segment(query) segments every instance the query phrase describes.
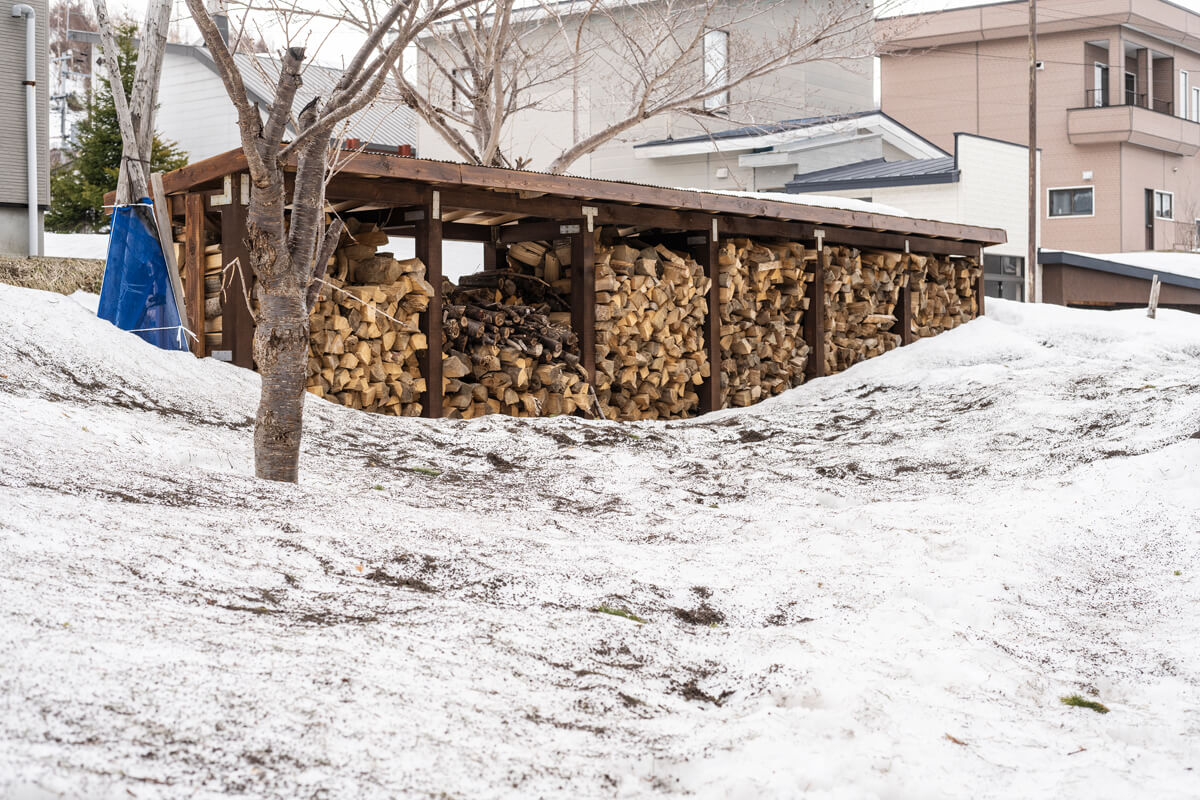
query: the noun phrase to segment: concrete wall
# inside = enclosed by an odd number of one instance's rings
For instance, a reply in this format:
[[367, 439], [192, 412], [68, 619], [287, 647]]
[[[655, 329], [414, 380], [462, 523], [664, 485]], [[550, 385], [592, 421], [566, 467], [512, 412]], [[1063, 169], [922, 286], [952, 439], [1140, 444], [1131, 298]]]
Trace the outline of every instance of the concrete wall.
[[[15, 239], [0, 231], [0, 253], [24, 255], [28, 253], [27, 218], [24, 207], [27, 202], [26, 104], [25, 97], [25, 19], [10, 17], [11, 3], [6, 3], [0, 9], [0, 112], [0, 188], [0, 208], [5, 219], [0, 225], [7, 232], [10, 217], [20, 216], [20, 233]], [[47, 44], [48, 0], [21, 0], [34, 7], [36, 16], [36, 81], [39, 190], [38, 203], [43, 210], [49, 203], [48, 100], [49, 74]]]
[[[26, 206], [0, 206], [0, 255], [12, 255], [23, 256], [28, 255], [28, 231], [27, 224], [28, 216]], [[44, 233], [42, 223], [44, 212], [39, 212], [39, 232], [38, 253], [44, 253]]]
[[[1173, 69], [1159, 78], [1158, 91], [1177, 101], [1179, 70], [1200, 73], [1200, 55], [1128, 28], [1111, 26], [1047, 33], [1039, 37], [1039, 57], [1046, 65], [1039, 74], [1038, 145], [1042, 153], [1041, 211], [1043, 247], [1098, 252], [1145, 249], [1144, 189], [1149, 188], [1175, 192], [1176, 222], [1157, 221], [1155, 247], [1166, 250], [1182, 242], [1181, 212], [1187, 207], [1200, 211], [1200, 160], [1195, 156], [1185, 156], [1117, 141], [1086, 145], [1072, 144], [1067, 135], [1067, 110], [1084, 107], [1094, 82], [1092, 61], [1099, 51], [1086, 42], [1107, 42], [1110, 71], [1110, 103], [1123, 103], [1124, 44], [1150, 48], [1168, 58]], [[953, 43], [938, 51], [884, 55], [882, 70], [882, 106], [884, 111], [942, 147], [948, 147], [955, 132], [963, 131], [1025, 144], [1028, 139], [1027, 103], [1028, 53], [1024, 37]], [[1091, 185], [1095, 188], [1094, 216], [1048, 218], [1046, 206], [1047, 189]]]
[[[872, 105], [871, 59], [864, 58], [850, 64], [821, 62], [790, 67], [764, 79], [734, 89], [730, 100], [737, 105], [737, 122], [714, 119], [697, 120], [681, 115], [657, 117], [635, 126], [568, 168], [573, 174], [703, 188], [754, 189], [753, 171], [738, 166], [736, 156], [713, 154], [707, 157], [676, 160], [663, 165], [633, 158], [633, 144], [672, 136], [678, 138], [745, 125], [748, 121], [769, 121], [869, 109]], [[603, 129], [626, 114], [631, 103], [627, 85], [634, 67], [612, 49], [602, 50], [583, 76], [578, 115], [572, 113], [570, 79], [555, 80], [539, 88], [536, 100], [540, 108], [520, 112], [510, 126], [502, 147], [511, 156], [529, 158], [531, 169], [543, 169], [574, 141], [573, 117], [577, 118], [581, 138]], [[773, 15], [730, 27], [730, 59], [752, 51], [796, 18], [813, 13], [812, 6], [802, 0], [789, 0], [776, 9]], [[422, 157], [458, 160], [456, 153], [422, 122], [418, 131], [418, 152]], [[536, 30], [521, 40], [525, 47], [561, 56], [563, 44], [556, 31]], [[449, 102], [449, 88], [433, 74], [427, 61], [418, 63], [419, 81], [438, 101]], [[588, 22], [586, 38], [595, 43], [617, 41], [612, 21], [597, 15]], [[697, 59], [692, 68], [697, 86], [703, 81], [702, 63]], [[729, 179], [715, 179], [715, 169], [723, 166], [731, 170]], [[731, 3], [724, 13], [732, 19], [740, 4]], [[630, 16], [639, 13], [636, 6], [622, 13]], [[724, 27], [715, 19], [709, 27]]]

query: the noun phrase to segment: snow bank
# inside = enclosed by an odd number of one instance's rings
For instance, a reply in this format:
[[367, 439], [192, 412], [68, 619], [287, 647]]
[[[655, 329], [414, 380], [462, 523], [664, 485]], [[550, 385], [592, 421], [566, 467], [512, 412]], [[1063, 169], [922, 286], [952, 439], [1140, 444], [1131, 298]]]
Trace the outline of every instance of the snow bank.
[[68, 258], [106, 259], [109, 239], [108, 234], [65, 234], [46, 232], [44, 236], [45, 256]]
[[[267, 485], [252, 478], [251, 427], [259, 377], [226, 364], [157, 350], [99, 320], [70, 299], [0, 285], [0, 653], [5, 712], [0, 718], [0, 795], [36, 797], [420, 797], [1195, 798], [1200, 766], [1200, 535], [1200, 318], [1180, 313], [1090, 312], [989, 301], [989, 316], [750, 408], [686, 422], [619, 424], [572, 419], [436, 421], [375, 417], [310, 399], [301, 485]], [[1111, 714], [1064, 706], [1058, 698], [1076, 693], [1101, 700]]]

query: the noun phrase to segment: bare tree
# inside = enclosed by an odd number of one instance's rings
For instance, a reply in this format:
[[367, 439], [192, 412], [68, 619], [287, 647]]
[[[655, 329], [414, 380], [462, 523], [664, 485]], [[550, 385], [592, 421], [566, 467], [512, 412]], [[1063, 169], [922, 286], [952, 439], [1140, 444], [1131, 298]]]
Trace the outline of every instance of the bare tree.
[[[260, 478], [296, 482], [298, 473], [310, 314], [324, 270], [342, 231], [340, 219], [325, 229], [325, 187], [331, 159], [331, 140], [339, 124], [375, 100], [405, 46], [432, 23], [469, 5], [472, 0], [398, 0], [379, 16], [332, 91], [295, 112], [292, 104], [301, 85], [306, 49], [292, 45], [283, 50], [275, 92], [264, 119], [250, 99], [231, 52], [201, 0], [186, 1], [237, 112], [240, 136], [251, 182], [246, 244], [256, 284], [257, 312], [253, 354], [263, 381], [254, 434], [256, 473]], [[295, 158], [295, 181], [289, 204], [284, 179], [285, 166]], [[296, 133], [285, 143], [290, 125]]]
[[[653, 118], [677, 115], [720, 128], [735, 122], [757, 122], [753, 109], [767, 99], [780, 106], [795, 87], [769, 87], [765, 79], [783, 74], [789, 68], [817, 61], [852, 63], [876, 54], [874, 16], [896, 0], [874, 3], [863, 0], [752, 0], [743, 3], [724, 0], [487, 0], [431, 27], [414, 40], [423, 68], [419, 80], [404, 68], [393, 69], [398, 96], [466, 162], [495, 166], [523, 166], [531, 162], [527, 154], [506, 152], [503, 144], [520, 114], [534, 110], [570, 112], [572, 141], [542, 167], [553, 173], [564, 173], [577, 160]], [[311, 13], [367, 30], [374, 24], [380, 0], [339, 0], [335, 10]], [[708, 35], [731, 31], [736, 44], [722, 50]], [[595, 127], [580, 123], [583, 117], [603, 117]]]

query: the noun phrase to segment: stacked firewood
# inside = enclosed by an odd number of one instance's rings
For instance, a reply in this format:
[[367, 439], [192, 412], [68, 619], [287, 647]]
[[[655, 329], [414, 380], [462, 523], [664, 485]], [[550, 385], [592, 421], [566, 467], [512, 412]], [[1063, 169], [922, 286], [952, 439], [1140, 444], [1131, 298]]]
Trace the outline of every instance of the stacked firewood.
[[[209, 353], [222, 348], [223, 310], [221, 298], [223, 261], [220, 242], [205, 245], [204, 251], [204, 265], [202, 271], [204, 286], [204, 313], [203, 330], [194, 330], [197, 337], [203, 336], [205, 342], [204, 353]], [[180, 275], [186, 296], [190, 290], [187, 286], [188, 270], [182, 268], [186, 261], [186, 248], [181, 228], [174, 243], [176, 262], [180, 267]], [[200, 327], [197, 321], [189, 320], [191, 324]]]
[[[681, 418], [693, 415], [700, 409], [697, 388], [710, 373], [703, 337], [709, 282], [702, 267], [691, 257], [665, 247], [617, 237], [613, 229], [597, 230], [595, 247], [596, 305], [596, 394], [602, 414], [609, 419], [633, 420]], [[565, 300], [569, 295], [571, 284], [571, 251], [567, 239], [550, 242], [524, 242], [510, 246], [507, 259], [512, 268], [533, 275]], [[553, 311], [551, 320], [569, 325], [569, 314]]]
[[443, 329], [444, 357], [442, 363], [445, 417], [470, 419], [494, 413], [528, 417], [570, 414], [580, 410], [590, 414], [595, 404], [579, 359], [577, 336], [568, 326], [552, 322], [549, 316], [562, 302], [553, 289], [536, 279], [514, 273], [490, 272], [464, 278], [462, 287], [443, 281]]
[[724, 242], [719, 249], [721, 317], [721, 395], [724, 406], [744, 407], [803, 383], [810, 348], [804, 341], [804, 315], [807, 308], [806, 285], [812, 278], [811, 265], [816, 261], [817, 253], [797, 243], [767, 244], [744, 239], [735, 239]]
[[710, 283], [702, 267], [692, 258], [659, 245], [653, 247], [631, 240], [596, 246], [596, 390], [604, 415], [611, 420], [670, 419], [695, 415], [699, 408], [698, 386], [711, 374], [702, 331], [708, 311], [707, 295]]
[[376, 246], [388, 240], [382, 232], [349, 225], [329, 266], [328, 285], [323, 285], [312, 313], [307, 389], [312, 393], [353, 408], [401, 416], [419, 416], [423, 408], [419, 398], [427, 386], [418, 362], [418, 353], [427, 347], [426, 337], [419, 329], [419, 314], [427, 307], [434, 290], [425, 279], [425, 266], [417, 259], [398, 261], [388, 253], [376, 253]]
[[927, 337], [956, 327], [978, 316], [978, 302], [975, 292], [976, 282], [982, 279], [982, 270], [975, 259], [912, 255], [904, 256], [912, 291], [914, 336]]
[[854, 364], [898, 347], [901, 340], [895, 313], [900, 291], [907, 277], [900, 267], [901, 254], [889, 252], [864, 254], [853, 248], [827, 245], [824, 249], [826, 263], [824, 287], [826, 304], [825, 335], [826, 374], [841, 372]]

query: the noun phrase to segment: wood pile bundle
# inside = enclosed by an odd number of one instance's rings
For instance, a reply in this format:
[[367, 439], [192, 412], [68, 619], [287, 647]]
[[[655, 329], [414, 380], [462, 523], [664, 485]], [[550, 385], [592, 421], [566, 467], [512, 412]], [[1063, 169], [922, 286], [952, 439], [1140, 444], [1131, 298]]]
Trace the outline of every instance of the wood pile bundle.
[[892, 252], [860, 253], [857, 249], [840, 246], [825, 246], [824, 290], [826, 306], [825, 343], [826, 374], [832, 374], [845, 370], [854, 364], [898, 347], [901, 341], [895, 313], [900, 290], [909, 276], [901, 267], [903, 254]]
[[977, 282], [982, 279], [982, 270], [975, 259], [906, 254], [904, 267], [908, 272], [912, 291], [914, 336], [927, 337], [956, 327], [978, 316]]
[[[204, 267], [202, 271], [204, 284], [204, 320], [203, 331], [195, 330], [197, 336], [203, 336], [205, 341], [204, 353], [208, 353], [222, 348], [223, 312], [221, 293], [223, 282], [223, 261], [220, 243], [206, 244], [204, 252]], [[190, 290], [187, 286], [187, 270], [182, 269], [186, 259], [186, 249], [184, 241], [180, 238], [174, 242], [176, 262], [180, 267], [181, 281], [184, 285], [185, 297]], [[182, 228], [178, 234], [181, 238], [183, 234]]]
[[[701, 266], [688, 255], [633, 239], [619, 239], [612, 228], [597, 231], [595, 249], [596, 301], [596, 395], [605, 418], [616, 420], [671, 419], [691, 416], [699, 410], [699, 395], [696, 388], [711, 374], [703, 339], [703, 325], [708, 312], [707, 294], [710, 283]], [[533, 274], [566, 300], [571, 289], [571, 253], [569, 240], [526, 242], [509, 246], [508, 260], [513, 269]], [[569, 324], [569, 313], [550, 313], [551, 320]]]
[[528, 417], [570, 414], [580, 410], [590, 413], [595, 404], [579, 359], [578, 338], [568, 325], [551, 322], [552, 308], [564, 303], [554, 290], [535, 278], [506, 272], [490, 272], [464, 278], [462, 288], [445, 280], [443, 290], [443, 372], [444, 412], [446, 417], [470, 419], [494, 413]]
[[610, 419], [634, 420], [683, 418], [699, 411], [699, 395], [696, 388], [711, 374], [702, 330], [708, 313], [709, 280], [703, 268], [691, 257], [659, 245], [650, 247], [635, 239], [596, 247], [596, 390], [604, 415]]
[[423, 408], [419, 397], [427, 388], [418, 363], [418, 353], [428, 347], [426, 337], [419, 329], [419, 314], [427, 308], [434, 289], [425, 279], [425, 266], [419, 259], [397, 260], [388, 253], [376, 253], [377, 245], [386, 244], [388, 236], [371, 228], [362, 228], [352, 219], [328, 267], [330, 286], [323, 286], [312, 311], [307, 391], [353, 408], [401, 416], [419, 416]]
[[744, 407], [803, 383], [810, 349], [804, 340], [804, 315], [807, 309], [806, 284], [814, 277], [811, 270], [818, 254], [798, 243], [766, 244], [741, 238], [725, 241], [719, 249], [721, 317], [721, 394], [723, 407]]

